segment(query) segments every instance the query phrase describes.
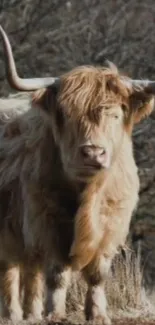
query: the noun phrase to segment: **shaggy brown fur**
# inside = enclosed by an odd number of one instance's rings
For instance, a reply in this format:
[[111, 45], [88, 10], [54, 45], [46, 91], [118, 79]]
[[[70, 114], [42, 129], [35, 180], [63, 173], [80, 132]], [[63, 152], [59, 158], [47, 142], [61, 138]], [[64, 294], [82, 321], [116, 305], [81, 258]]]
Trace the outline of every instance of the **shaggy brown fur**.
[[[21, 319], [22, 315], [19, 294], [19, 265], [24, 268], [25, 278], [25, 313], [27, 317], [41, 318], [43, 310], [43, 273], [47, 274], [47, 283], [52, 292], [49, 296], [51, 303], [47, 302], [48, 310], [52, 319], [65, 317], [65, 303], [67, 287], [69, 283], [71, 269], [82, 271], [88, 284], [85, 311], [87, 319], [102, 318], [106, 324], [110, 323], [106, 310], [106, 298], [104, 292], [104, 284], [112, 259], [117, 252], [118, 247], [124, 244], [128, 231], [132, 213], [136, 206], [138, 200], [139, 182], [133, 154], [131, 135], [132, 130], [135, 123], [151, 113], [154, 102], [152, 98], [142, 90], [129, 89], [122, 83], [118, 70], [110, 68], [106, 69], [91, 67], [79, 67], [61, 77], [61, 85], [59, 90], [52, 87], [35, 92], [32, 99], [32, 108], [25, 113], [12, 119], [0, 127], [0, 189], [1, 193], [0, 236], [0, 260], [8, 263], [4, 277], [4, 289], [7, 285], [6, 298], [11, 317], [15, 319]], [[81, 146], [90, 144], [94, 147], [101, 147], [106, 149], [106, 167], [100, 169], [84, 164], [85, 158], [81, 154]], [[16, 282], [12, 282], [16, 268]]]

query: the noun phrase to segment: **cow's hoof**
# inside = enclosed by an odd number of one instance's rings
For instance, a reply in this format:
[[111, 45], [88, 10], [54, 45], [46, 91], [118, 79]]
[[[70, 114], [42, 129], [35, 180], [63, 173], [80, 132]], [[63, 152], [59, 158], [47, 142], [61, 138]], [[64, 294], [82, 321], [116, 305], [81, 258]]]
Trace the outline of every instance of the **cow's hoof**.
[[27, 315], [26, 320], [31, 324], [33, 324], [42, 320], [43, 318], [42, 314], [35, 314], [35, 315], [32, 313], [31, 313]]
[[[86, 320], [92, 325], [92, 324], [94, 325], [98, 324], [96, 325], [111, 325], [111, 319], [106, 315], [102, 316], [104, 315], [101, 316], [97, 315], [99, 316], [95, 315], [97, 316], [91, 314], [91, 315], [88, 316], [87, 314]], [[96, 312], [95, 310], [95, 314], [97, 314]]]
[[16, 308], [16, 312], [14, 309], [14, 311], [10, 311], [10, 318], [13, 324], [17, 324], [19, 322], [23, 320], [23, 312], [21, 308]]
[[47, 319], [48, 324], [53, 323], [58, 323], [64, 321], [65, 321], [66, 317], [66, 316], [65, 314], [57, 313], [56, 313], [52, 312], [54, 313], [49, 313], [46, 319]]
[[108, 315], [107, 316], [106, 305], [106, 298], [104, 292], [104, 291], [102, 288], [98, 286], [99, 287], [94, 287], [89, 289], [87, 293], [86, 301], [85, 306], [85, 312], [86, 320], [89, 321], [93, 322], [95, 324], [111, 325], [111, 321]]

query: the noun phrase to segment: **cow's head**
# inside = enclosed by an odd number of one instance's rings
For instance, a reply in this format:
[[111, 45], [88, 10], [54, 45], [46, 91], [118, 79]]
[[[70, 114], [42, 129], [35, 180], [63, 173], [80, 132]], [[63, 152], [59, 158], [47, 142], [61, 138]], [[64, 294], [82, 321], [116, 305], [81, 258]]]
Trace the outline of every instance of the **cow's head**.
[[2, 37], [6, 51], [8, 79], [11, 85], [16, 89], [29, 91], [38, 89], [33, 96], [33, 102], [47, 114], [51, 123], [55, 142], [59, 149], [64, 171], [72, 178], [86, 178], [96, 174], [100, 171], [109, 169], [116, 158], [124, 136], [130, 136], [135, 123], [139, 122], [142, 118], [150, 114], [153, 108], [154, 101], [153, 94], [155, 91], [155, 82], [132, 80], [119, 74], [118, 70], [113, 65], [105, 68], [86, 66], [79, 67], [66, 74], [59, 78], [20, 79], [17, 73], [11, 47], [5, 32], [1, 29]]

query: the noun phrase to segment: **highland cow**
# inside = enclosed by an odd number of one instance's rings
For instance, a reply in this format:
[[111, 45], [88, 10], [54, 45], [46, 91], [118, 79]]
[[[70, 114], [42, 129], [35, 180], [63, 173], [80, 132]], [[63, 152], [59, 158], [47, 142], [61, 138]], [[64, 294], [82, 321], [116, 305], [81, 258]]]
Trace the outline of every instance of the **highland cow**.
[[67, 289], [69, 283], [72, 270], [81, 270], [88, 284], [88, 291], [86, 296], [85, 313], [87, 319], [101, 318], [106, 324], [110, 323], [106, 308], [106, 299], [104, 291], [104, 285], [112, 260], [120, 246], [123, 246], [128, 232], [132, 214], [138, 202], [139, 182], [133, 151], [131, 135], [135, 123], [151, 113], [154, 103], [153, 94], [154, 82], [132, 80], [120, 74], [113, 64], [106, 68], [87, 66], [78, 67], [58, 78], [21, 79], [17, 73], [10, 43], [2, 27], [1, 33], [6, 55], [6, 68], [9, 82], [16, 90], [29, 91], [36, 90], [32, 95], [31, 108], [21, 114], [10, 118], [0, 128], [0, 261], [7, 263], [1, 281], [4, 298], [12, 319], [21, 320], [23, 311], [21, 306], [20, 287], [20, 274], [24, 289], [24, 312], [27, 317], [41, 318], [43, 310], [44, 273], [49, 291], [49, 297], [47, 305], [50, 320], [65, 318], [65, 305]]

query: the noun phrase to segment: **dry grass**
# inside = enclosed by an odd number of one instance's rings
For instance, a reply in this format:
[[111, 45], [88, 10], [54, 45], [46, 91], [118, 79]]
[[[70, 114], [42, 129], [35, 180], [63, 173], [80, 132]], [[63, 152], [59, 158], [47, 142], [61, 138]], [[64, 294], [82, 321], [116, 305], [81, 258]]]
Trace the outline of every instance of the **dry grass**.
[[[130, 250], [125, 250], [123, 256], [120, 253], [115, 259], [112, 268], [106, 283], [106, 292], [108, 301], [109, 309], [112, 318], [121, 318], [125, 319], [125, 317], [135, 318], [139, 317], [148, 318], [154, 318], [155, 322], [155, 312], [151, 303], [146, 294], [145, 290], [142, 286], [142, 273], [140, 267], [140, 255], [136, 256], [134, 252]], [[87, 288], [85, 282], [79, 274], [75, 274], [73, 277], [72, 284], [68, 295], [67, 308], [69, 314], [75, 312], [80, 314], [83, 309], [86, 290]]]
[[128, 250], [123, 252], [124, 255], [118, 255], [115, 260], [113, 266], [112, 270], [107, 282], [106, 288], [109, 305], [112, 315], [118, 315], [125, 316], [129, 315], [135, 317], [142, 315], [144, 316], [155, 315], [152, 307], [151, 303], [147, 297], [145, 290], [142, 284], [143, 276], [140, 265], [140, 255], [136, 255], [132, 250]]

